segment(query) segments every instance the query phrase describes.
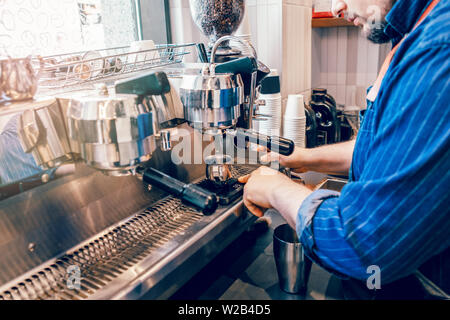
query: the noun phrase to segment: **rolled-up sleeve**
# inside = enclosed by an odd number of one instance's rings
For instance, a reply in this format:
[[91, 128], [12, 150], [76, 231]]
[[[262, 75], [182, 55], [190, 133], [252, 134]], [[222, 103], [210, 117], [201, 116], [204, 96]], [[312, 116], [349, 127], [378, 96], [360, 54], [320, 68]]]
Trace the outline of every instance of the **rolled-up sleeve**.
[[[306, 255], [314, 262], [330, 272], [341, 278], [348, 278], [348, 276], [361, 279], [366, 276], [365, 269], [361, 264], [360, 259], [353, 249], [344, 241], [345, 236], [342, 232], [339, 215], [338, 200], [341, 193], [329, 190], [317, 190], [305, 199], [300, 208], [297, 217], [296, 230], [302, 243]], [[319, 251], [316, 243], [317, 241], [327, 243], [327, 245]], [[343, 257], [345, 263], [339, 262]]]
[[302, 235], [306, 228], [309, 228], [305, 231], [308, 232], [310, 229], [312, 224], [312, 220], [318, 209], [324, 200], [339, 197], [340, 193], [335, 191], [327, 190], [318, 190], [306, 198], [302, 204], [299, 210], [299, 215], [298, 213], [296, 227], [297, 234]]

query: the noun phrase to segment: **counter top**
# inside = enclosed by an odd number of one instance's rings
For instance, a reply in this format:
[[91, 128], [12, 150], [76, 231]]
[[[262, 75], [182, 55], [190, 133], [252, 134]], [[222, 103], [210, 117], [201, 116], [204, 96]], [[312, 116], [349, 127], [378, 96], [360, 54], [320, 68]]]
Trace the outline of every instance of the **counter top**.
[[[389, 284], [385, 284], [383, 289], [376, 293], [366, 289], [364, 284], [357, 281], [342, 281], [322, 268], [313, 263], [306, 290], [303, 294], [288, 294], [280, 289], [273, 251], [273, 232], [279, 225], [287, 223], [276, 210], [268, 210], [265, 214], [265, 220], [260, 219], [239, 237], [175, 294], [170, 299], [183, 300], [307, 300], [365, 300], [369, 299], [390, 300], [398, 300], [449, 299], [444, 291], [418, 271], [409, 276]], [[301, 176], [311, 186], [339, 191], [345, 183], [342, 179], [330, 178], [318, 183], [320, 176], [316, 175]], [[260, 221], [271, 221], [268, 225]]]
[[273, 253], [272, 237], [274, 229], [280, 225], [286, 223], [279, 213], [270, 209], [265, 216], [271, 220], [269, 228], [265, 227], [265, 223], [257, 223], [249, 230], [236, 240], [175, 294], [170, 298], [176, 300], [302, 300], [343, 300], [341, 289], [340, 280], [317, 265], [313, 264], [306, 292], [296, 295], [283, 292], [278, 285], [278, 278]]

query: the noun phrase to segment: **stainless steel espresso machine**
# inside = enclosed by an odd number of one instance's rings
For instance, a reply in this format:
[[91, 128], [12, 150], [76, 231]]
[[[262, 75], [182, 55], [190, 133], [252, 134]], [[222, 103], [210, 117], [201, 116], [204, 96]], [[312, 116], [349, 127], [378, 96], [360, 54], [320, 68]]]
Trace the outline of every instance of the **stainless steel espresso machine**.
[[[55, 56], [44, 67], [40, 94], [33, 100], [18, 102], [3, 102], [0, 107], [0, 133], [9, 146], [0, 156], [0, 299], [167, 299], [252, 224], [255, 218], [245, 210], [242, 201], [242, 187], [235, 178], [253, 171], [258, 165], [244, 161], [238, 165], [229, 150], [247, 150], [251, 142], [285, 154], [293, 153], [293, 142], [284, 139], [259, 135], [251, 131], [251, 119], [258, 114], [254, 93], [260, 77], [264, 77], [264, 69], [255, 56], [229, 64], [214, 64], [214, 49], [211, 63], [192, 66], [185, 66], [180, 59], [192, 45], [174, 46], [166, 45], [151, 50], [150, 61], [140, 58], [150, 52], [115, 52], [98, 60], [83, 61], [61, 57], [58, 65], [54, 66]], [[181, 161], [188, 153], [194, 156], [210, 147], [212, 141], [214, 146], [210, 159], [202, 157], [202, 161]], [[121, 71], [111, 75], [104, 65], [118, 65], [120, 59]], [[175, 78], [182, 81], [178, 90], [174, 84]], [[231, 145], [224, 146], [220, 141], [229, 141]]]

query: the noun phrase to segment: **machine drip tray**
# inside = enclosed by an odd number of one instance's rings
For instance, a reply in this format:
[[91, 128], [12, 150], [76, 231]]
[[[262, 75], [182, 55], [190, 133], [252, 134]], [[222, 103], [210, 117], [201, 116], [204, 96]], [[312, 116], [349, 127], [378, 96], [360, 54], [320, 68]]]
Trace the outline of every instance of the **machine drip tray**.
[[243, 195], [244, 184], [239, 183], [237, 179], [234, 178], [229, 180], [227, 184], [220, 188], [216, 187], [213, 182], [208, 180], [204, 180], [197, 185], [207, 190], [216, 194], [218, 198], [220, 205], [225, 206], [229, 205]]

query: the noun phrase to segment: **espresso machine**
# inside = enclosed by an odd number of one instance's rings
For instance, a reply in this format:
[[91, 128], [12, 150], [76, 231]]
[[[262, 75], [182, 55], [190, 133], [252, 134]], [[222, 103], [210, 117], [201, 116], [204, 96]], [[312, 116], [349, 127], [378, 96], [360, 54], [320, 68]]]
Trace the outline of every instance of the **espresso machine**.
[[[254, 143], [284, 154], [292, 153], [294, 144], [281, 138], [258, 135], [251, 131], [251, 118], [259, 117], [255, 95], [256, 88], [265, 71], [254, 50], [254, 56], [234, 60], [237, 64], [216, 63], [216, 51], [232, 38], [227, 34], [212, 45], [210, 62], [194, 68], [162, 59], [177, 56], [176, 50], [183, 46], [169, 46], [159, 50], [161, 61], [156, 67], [153, 59], [150, 71], [138, 70], [146, 63], [133, 64], [132, 58], [144, 53], [117, 53], [110, 58], [123, 61], [121, 74], [102, 74], [86, 84], [76, 76], [60, 82], [66, 84], [74, 82], [80, 86], [46, 91], [31, 101], [0, 105], [0, 117], [10, 117], [14, 124], [7, 136], [20, 143], [23, 152], [14, 164], [2, 169], [7, 171], [31, 158], [34, 166], [39, 167], [38, 184], [27, 185], [23, 179], [12, 182], [16, 191], [0, 199], [0, 299], [109, 299], [168, 298], [252, 224], [257, 219], [246, 211], [241, 198], [243, 186], [236, 181], [237, 177], [251, 173], [259, 164], [237, 163], [229, 150], [233, 149], [248, 151], [249, 144]], [[180, 157], [174, 152], [185, 140], [194, 142], [186, 148], [195, 155], [197, 140], [202, 153], [211, 143], [211, 138], [216, 152], [199, 163], [176, 162]], [[65, 78], [82, 61], [64, 62]], [[171, 77], [174, 73], [181, 77], [180, 90], [172, 86]], [[228, 141], [231, 146], [228, 150], [220, 141]], [[128, 75], [123, 72], [132, 68], [138, 68]], [[227, 1], [242, 6], [244, 1]], [[232, 29], [240, 22], [235, 19]]]
[[[175, 140], [178, 130], [188, 132], [187, 138], [193, 136], [191, 128], [185, 122], [181, 102], [171, 88], [163, 85], [167, 79], [164, 72], [157, 71], [101, 85], [24, 103], [19, 102], [0, 108], [1, 117], [15, 115], [8, 121], [16, 123], [17, 131], [7, 131], [8, 137], [20, 142], [24, 153], [15, 162], [23, 162], [32, 156], [33, 163], [41, 168], [37, 177], [39, 183], [29, 183], [23, 180], [0, 186], [1, 255], [0, 264], [0, 299], [136, 299], [146, 295], [150, 298], [165, 298], [171, 294], [210, 261], [212, 247], [219, 252], [245, 230], [254, 219], [245, 212], [240, 197], [231, 198], [225, 205], [214, 192], [205, 189], [200, 185], [205, 179], [205, 164], [177, 164], [172, 161], [171, 149], [179, 143]], [[234, 165], [228, 169], [235, 177], [249, 173], [255, 168]], [[146, 79], [147, 85], [140, 88], [135, 81]], [[77, 282], [72, 286], [70, 279], [78, 274]], [[14, 190], [18, 191], [3, 194], [2, 190]]]
[[[212, 50], [210, 64], [204, 64], [200, 73], [184, 75], [180, 88], [180, 96], [183, 103], [185, 118], [192, 127], [208, 132], [220, 130], [224, 131], [228, 129], [239, 127], [247, 130], [249, 136], [252, 128], [252, 120], [260, 116], [257, 112], [259, 102], [256, 98], [257, 88], [265, 77], [270, 74], [270, 69], [259, 61], [255, 50], [251, 43], [232, 36], [225, 36], [217, 41]], [[230, 40], [235, 40], [249, 47], [253, 53], [253, 57], [246, 57], [220, 64], [216, 64], [216, 52], [219, 48], [221, 43]], [[261, 139], [268, 138], [260, 135]], [[232, 134], [230, 129], [227, 134]], [[282, 149], [281, 152], [289, 152]]]
[[[238, 165], [226, 154], [222, 154], [222, 161], [217, 161], [219, 154], [205, 160], [205, 164], [174, 164], [171, 150], [177, 147], [176, 130], [184, 130], [194, 137], [196, 133], [215, 133], [227, 137], [235, 147], [246, 149], [249, 142], [264, 144], [273, 149], [279, 149], [286, 154], [292, 152], [293, 145], [290, 141], [257, 135], [247, 129], [237, 127], [245, 92], [240, 74], [196, 74], [197, 79], [216, 81], [217, 89], [187, 90], [191, 77], [187, 76], [180, 92], [181, 100], [167, 85], [165, 72], [155, 71], [107, 84], [97, 85], [92, 89], [60, 94], [43, 105], [18, 113], [18, 127], [17, 136], [26, 151], [33, 155], [37, 163], [59, 176], [39, 186], [1, 200], [0, 221], [14, 215], [14, 223], [2, 223], [0, 252], [4, 258], [0, 262], [0, 299], [136, 299], [144, 295], [148, 298], [167, 298], [213, 258], [212, 251], [218, 253], [234, 240], [255, 221], [255, 217], [245, 211], [241, 198], [244, 187], [234, 179], [251, 172], [258, 167], [254, 165]], [[71, 287], [72, 268], [80, 271], [79, 286]], [[189, 103], [188, 97], [199, 97], [208, 104]], [[68, 175], [59, 172], [67, 166], [74, 168]]]

